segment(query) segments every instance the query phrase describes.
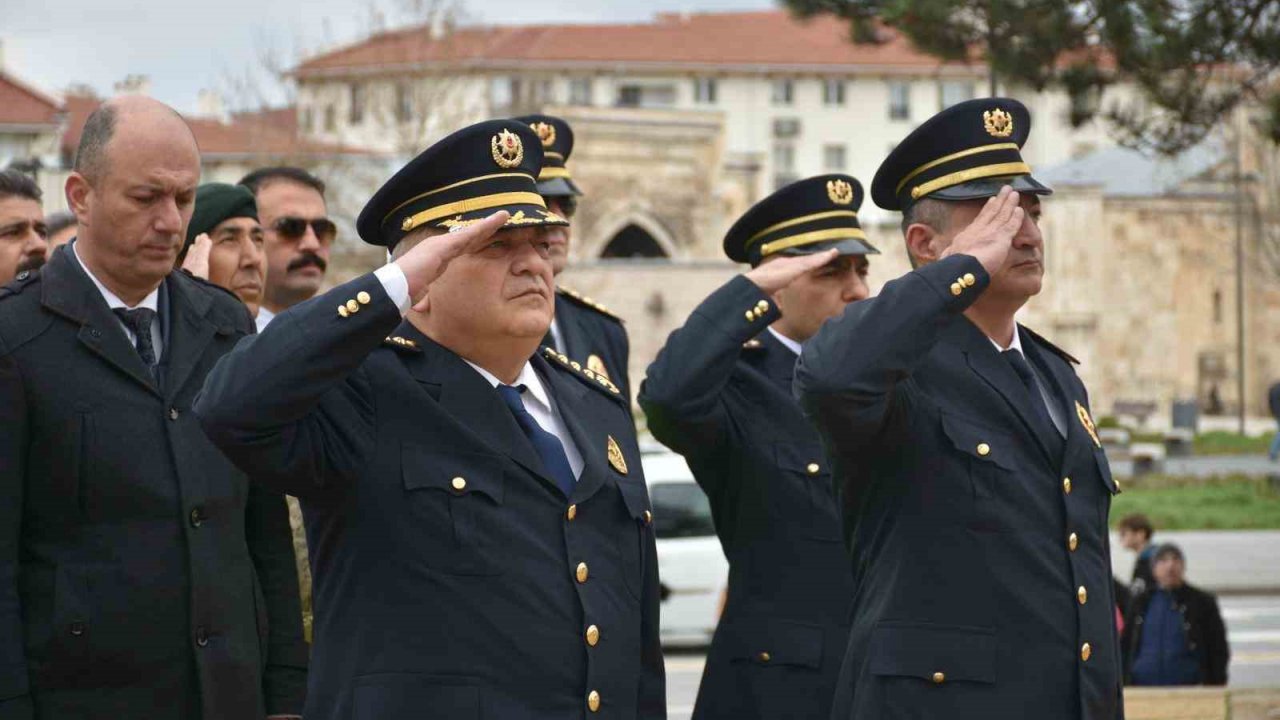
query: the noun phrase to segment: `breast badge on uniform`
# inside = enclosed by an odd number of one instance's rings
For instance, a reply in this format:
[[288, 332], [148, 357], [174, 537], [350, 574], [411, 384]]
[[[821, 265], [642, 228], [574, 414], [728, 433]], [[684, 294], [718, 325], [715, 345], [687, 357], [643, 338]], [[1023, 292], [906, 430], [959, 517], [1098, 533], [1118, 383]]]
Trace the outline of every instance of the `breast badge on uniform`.
[[1076, 401], [1076, 410], [1081, 423], [1097, 447], [1102, 447], [1099, 437], [1096, 431], [1096, 427], [1089, 414], [1088, 410], [1078, 401]]
[[607, 454], [610, 465], [621, 474], [628, 475], [628, 468], [624, 457], [620, 447], [616, 441], [612, 436], [608, 436], [607, 443]]

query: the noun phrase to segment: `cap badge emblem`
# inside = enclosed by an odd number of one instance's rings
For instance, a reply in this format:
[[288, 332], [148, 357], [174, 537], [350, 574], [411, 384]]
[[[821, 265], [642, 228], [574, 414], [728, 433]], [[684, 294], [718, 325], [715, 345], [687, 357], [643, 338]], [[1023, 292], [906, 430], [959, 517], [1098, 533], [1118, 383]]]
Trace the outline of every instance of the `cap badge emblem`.
[[524, 158], [524, 149], [519, 136], [505, 129], [498, 135], [494, 136], [491, 140], [491, 149], [493, 160], [502, 168], [509, 169], [518, 166]]
[[853, 201], [853, 189], [851, 184], [841, 179], [828, 181], [826, 186], [829, 198], [833, 203], [840, 205], [850, 205]]
[[1004, 138], [1011, 136], [1014, 130], [1014, 121], [1012, 115], [1001, 109], [997, 108], [983, 113], [984, 126], [987, 133], [993, 137]]
[[540, 139], [541, 143], [544, 148], [549, 148], [554, 145], [556, 138], [556, 130], [554, 125], [544, 122], [531, 123], [531, 127]]

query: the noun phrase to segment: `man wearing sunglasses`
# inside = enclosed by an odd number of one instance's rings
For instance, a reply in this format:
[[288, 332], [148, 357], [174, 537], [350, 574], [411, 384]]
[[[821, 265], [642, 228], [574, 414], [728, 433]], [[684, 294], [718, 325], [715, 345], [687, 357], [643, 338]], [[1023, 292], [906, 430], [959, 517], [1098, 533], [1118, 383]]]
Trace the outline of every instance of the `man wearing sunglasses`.
[[30, 177], [15, 170], [2, 170], [0, 174], [0, 285], [10, 282], [18, 273], [33, 270], [43, 265], [48, 251], [47, 239], [47, 228], [43, 218], [40, 189]]
[[305, 170], [293, 167], [270, 167], [253, 171], [239, 182], [254, 193], [262, 226], [265, 232], [265, 251], [267, 263], [266, 289], [256, 322], [259, 332], [279, 313], [314, 296], [322, 285], [329, 260], [330, 249], [336, 234], [336, 226], [328, 217], [324, 196], [325, 183]]
[[[629, 340], [621, 319], [597, 302], [576, 292], [557, 281], [555, 316], [544, 343], [615, 383], [626, 398], [631, 399], [628, 375]], [[560, 118], [546, 115], [528, 115], [516, 119], [529, 125], [540, 138], [545, 159], [537, 181], [537, 188], [549, 210], [571, 220], [577, 209], [578, 199], [583, 193], [574, 182], [567, 167], [567, 161], [573, 149], [574, 137], [570, 125]], [[555, 227], [551, 234], [551, 259], [555, 276], [559, 278], [568, 265], [571, 227]]]

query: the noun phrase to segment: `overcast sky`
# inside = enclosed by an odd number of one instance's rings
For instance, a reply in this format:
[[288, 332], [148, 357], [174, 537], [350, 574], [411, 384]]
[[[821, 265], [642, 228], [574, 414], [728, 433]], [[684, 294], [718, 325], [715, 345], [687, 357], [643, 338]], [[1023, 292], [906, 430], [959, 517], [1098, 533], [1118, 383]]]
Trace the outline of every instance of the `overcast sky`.
[[[391, 11], [405, 0], [242, 0], [122, 2], [118, 0], [5, 0], [0, 29], [5, 69], [45, 90], [60, 91], [75, 83], [87, 84], [103, 94], [110, 94], [113, 84], [131, 73], [150, 76], [153, 95], [183, 111], [193, 110], [201, 88], [227, 89], [231, 78], [243, 75], [246, 69], [262, 66], [259, 49], [265, 47], [290, 58], [304, 49], [350, 41], [369, 28], [374, 2]], [[658, 12], [676, 11], [758, 9], [774, 6], [770, 0], [473, 0], [465, 3], [467, 16], [486, 23], [519, 23], [645, 21]]]

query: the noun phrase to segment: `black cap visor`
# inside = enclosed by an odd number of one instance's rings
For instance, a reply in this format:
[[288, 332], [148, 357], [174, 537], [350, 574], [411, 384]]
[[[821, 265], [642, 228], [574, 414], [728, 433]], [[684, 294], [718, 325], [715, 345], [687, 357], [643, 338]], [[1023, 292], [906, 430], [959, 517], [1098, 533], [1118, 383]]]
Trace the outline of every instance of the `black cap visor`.
[[1004, 177], [981, 178], [940, 189], [928, 194], [927, 198], [948, 201], [960, 201], [984, 199], [998, 195], [1003, 186], [1010, 186], [1019, 193], [1030, 193], [1043, 196], [1052, 195], [1052, 189], [1036, 180], [1030, 174]]

